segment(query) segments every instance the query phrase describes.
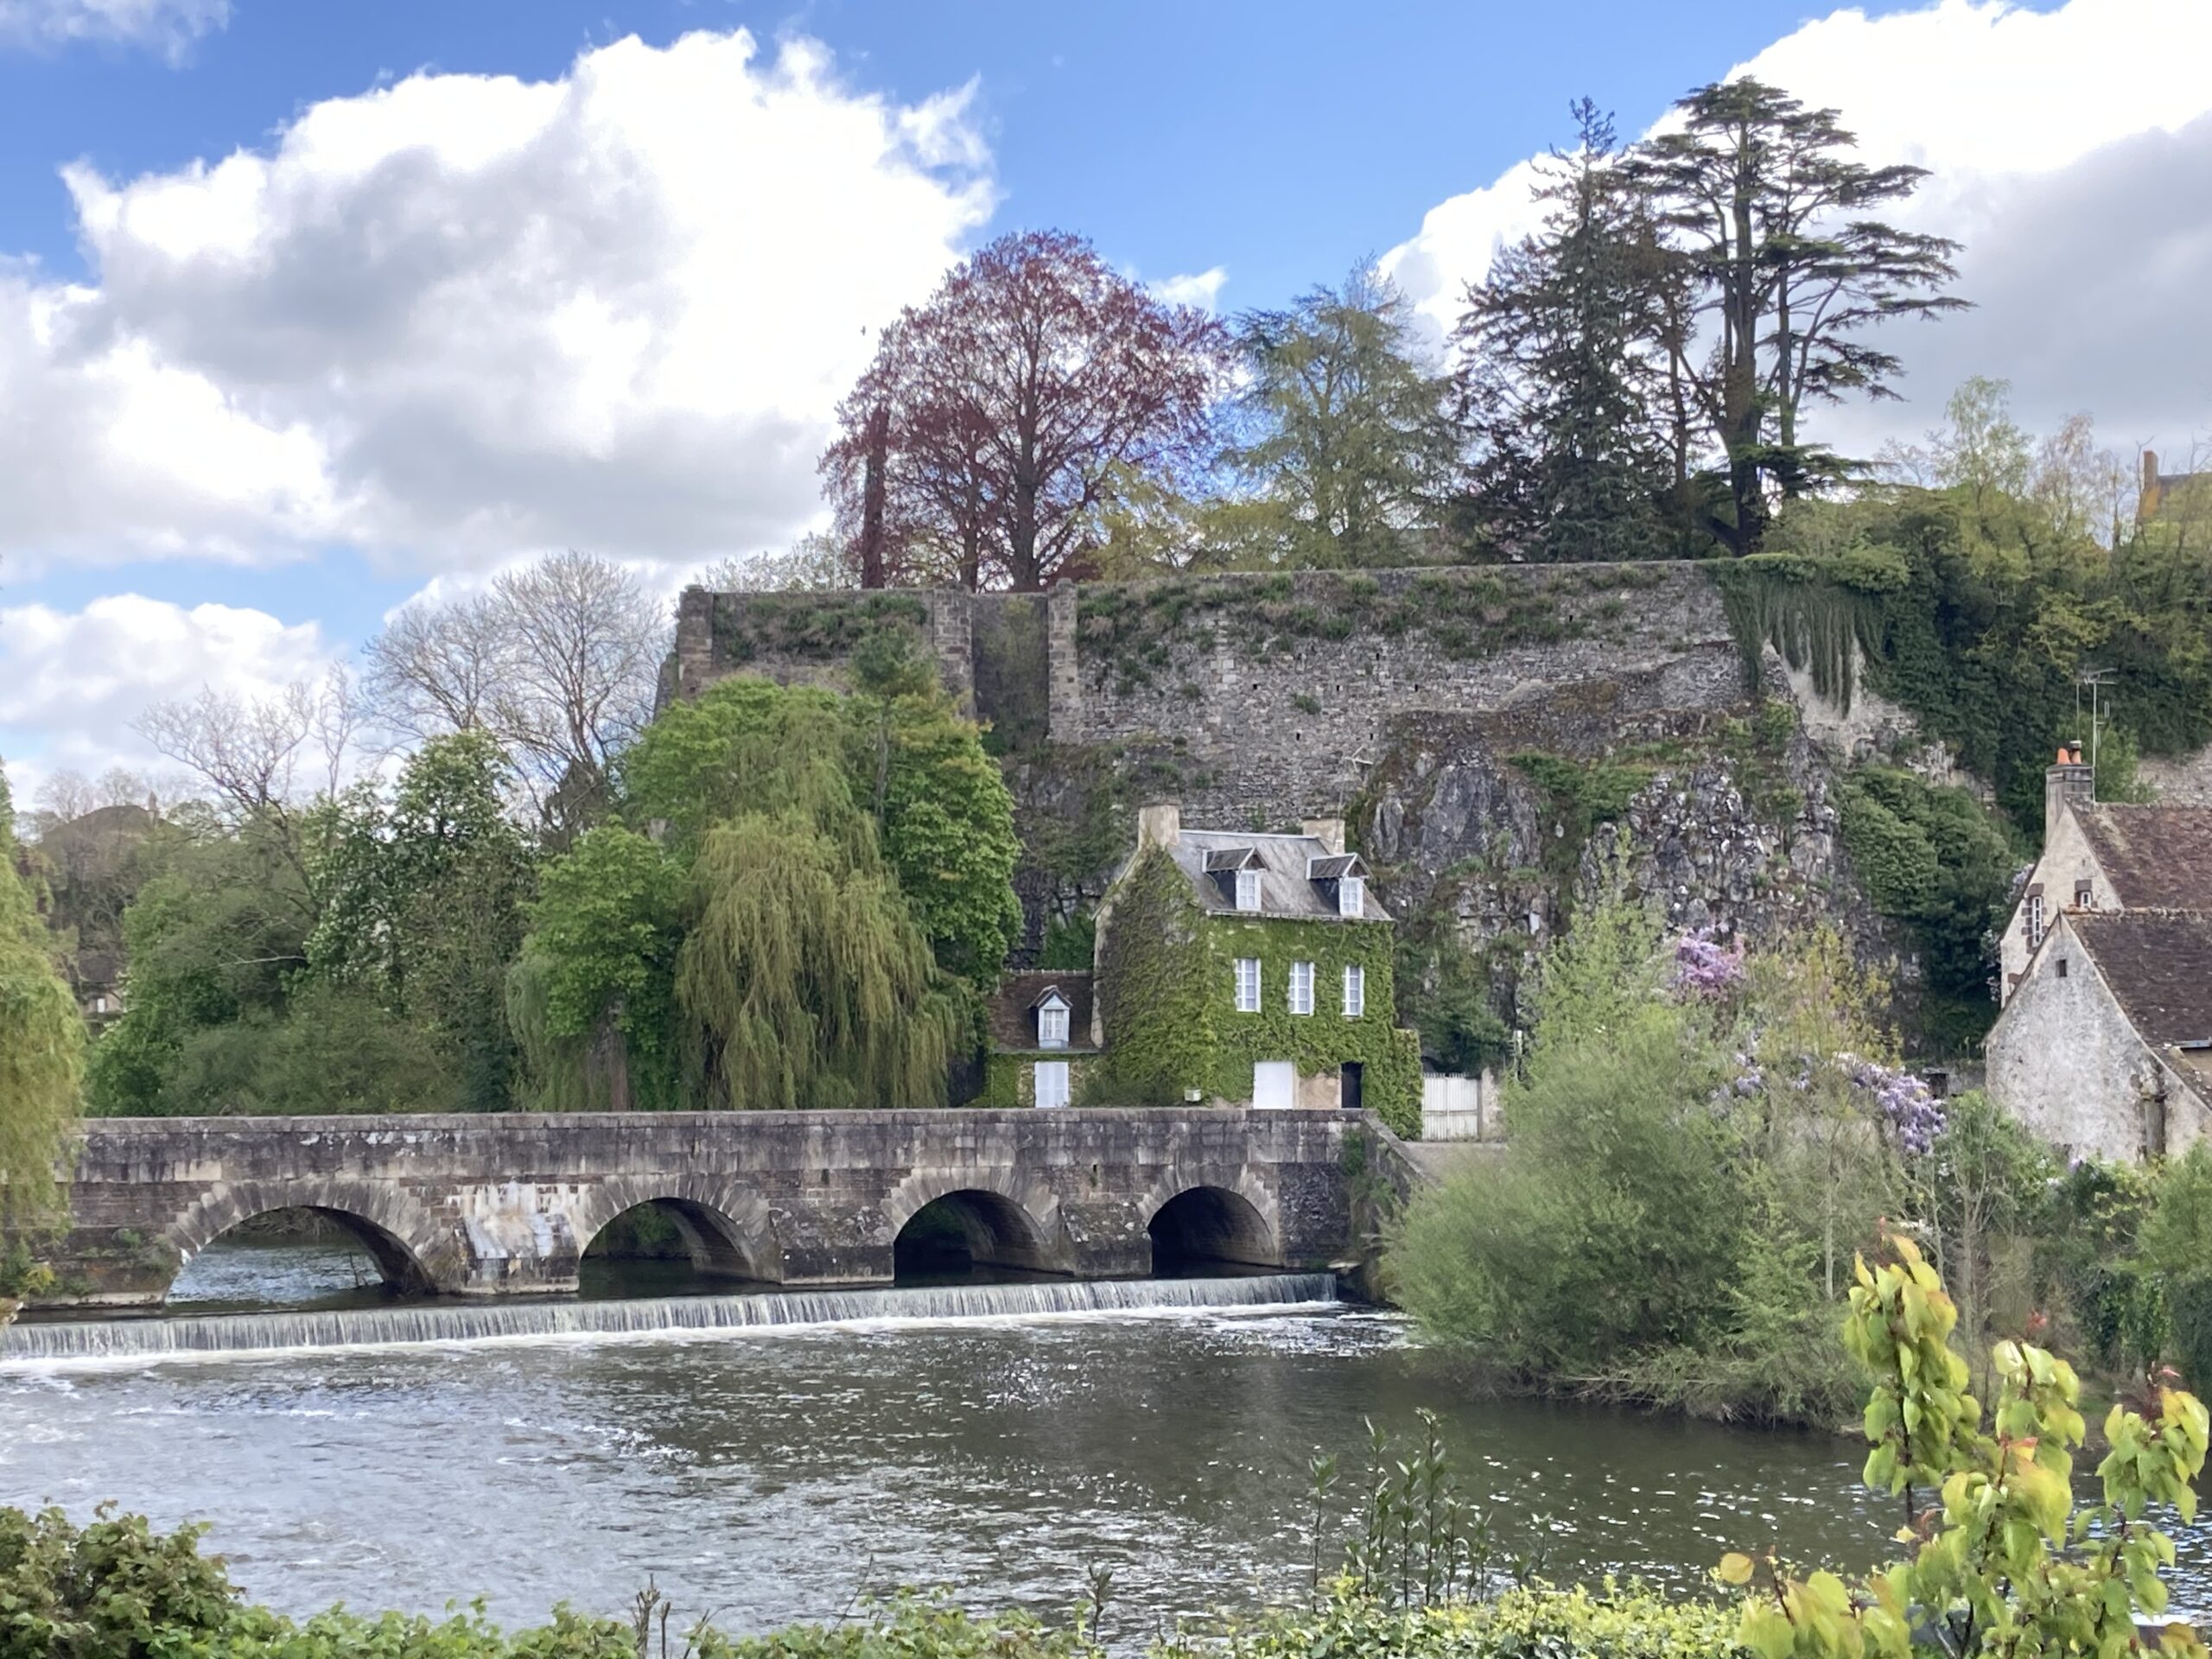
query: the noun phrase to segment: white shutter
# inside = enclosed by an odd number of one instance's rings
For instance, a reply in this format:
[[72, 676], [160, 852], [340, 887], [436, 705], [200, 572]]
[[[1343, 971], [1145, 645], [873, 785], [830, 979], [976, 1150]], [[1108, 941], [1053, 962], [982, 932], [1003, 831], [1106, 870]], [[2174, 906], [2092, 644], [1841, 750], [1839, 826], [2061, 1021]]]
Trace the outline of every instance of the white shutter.
[[1257, 1061], [1254, 1065], [1253, 1104], [1256, 1109], [1286, 1110], [1294, 1108], [1297, 1080], [1294, 1065], [1290, 1061]]
[[1034, 1095], [1036, 1106], [1039, 1108], [1056, 1108], [1067, 1106], [1070, 1096], [1070, 1065], [1066, 1061], [1038, 1062], [1034, 1068]]
[[1344, 1017], [1353, 1019], [1363, 1017], [1364, 1009], [1364, 968], [1358, 965], [1348, 965], [1344, 969], [1343, 1007]]

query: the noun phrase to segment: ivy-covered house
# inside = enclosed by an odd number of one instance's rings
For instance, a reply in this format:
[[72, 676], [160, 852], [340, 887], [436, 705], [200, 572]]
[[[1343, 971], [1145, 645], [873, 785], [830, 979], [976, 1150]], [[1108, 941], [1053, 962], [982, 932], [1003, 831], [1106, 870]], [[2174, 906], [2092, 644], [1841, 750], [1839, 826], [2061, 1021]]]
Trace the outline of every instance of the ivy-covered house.
[[988, 1046], [982, 1092], [976, 1104], [994, 1107], [1058, 1107], [1071, 1103], [1087, 1064], [1096, 1058], [1090, 971], [1020, 971], [1006, 975], [986, 1004]]
[[1101, 1053], [1084, 1094], [1103, 1103], [1171, 1103], [1194, 1100], [1272, 1109], [1373, 1109], [1403, 1133], [1418, 1133], [1421, 1084], [1416, 1035], [1394, 1024], [1393, 920], [1370, 887], [1364, 861], [1345, 848], [1342, 820], [1311, 820], [1298, 835], [1184, 829], [1176, 805], [1150, 805], [1141, 811], [1137, 849], [1103, 901], [1097, 918], [1091, 1040]]

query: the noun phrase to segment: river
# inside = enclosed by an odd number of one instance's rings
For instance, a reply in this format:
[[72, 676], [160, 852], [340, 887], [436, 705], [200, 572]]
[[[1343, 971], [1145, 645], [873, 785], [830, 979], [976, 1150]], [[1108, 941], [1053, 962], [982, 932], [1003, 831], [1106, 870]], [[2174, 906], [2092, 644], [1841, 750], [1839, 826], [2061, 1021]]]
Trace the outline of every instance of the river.
[[[1325, 1532], [1333, 1547], [1366, 1460], [1365, 1421], [1409, 1432], [1419, 1406], [1439, 1413], [1463, 1485], [1492, 1508], [1503, 1541], [1541, 1550], [1554, 1579], [1636, 1575], [1686, 1588], [1726, 1549], [1778, 1542], [1798, 1560], [1866, 1561], [1878, 1551], [1895, 1515], [1859, 1491], [1852, 1443], [1473, 1395], [1446, 1356], [1421, 1348], [1395, 1316], [1313, 1304], [900, 1319], [894, 1294], [841, 1322], [704, 1332], [544, 1335], [346, 1349], [0, 1364], [0, 1502], [60, 1503], [79, 1516], [109, 1497], [166, 1524], [199, 1519], [251, 1595], [296, 1612], [345, 1603], [432, 1611], [480, 1596], [500, 1620], [537, 1622], [556, 1602], [620, 1613], [650, 1576], [690, 1615], [709, 1611], [736, 1630], [836, 1615], [865, 1592], [942, 1584], [973, 1603], [1066, 1610], [1094, 1565], [1114, 1570], [1107, 1631], [1128, 1646], [1185, 1616], [1302, 1594], [1310, 1549], [1307, 1459], [1335, 1451], [1347, 1473]], [[344, 1252], [313, 1247], [209, 1251], [193, 1268], [197, 1309], [361, 1300]], [[2190, 1535], [2179, 1603], [2192, 1603], [2212, 1547]]]

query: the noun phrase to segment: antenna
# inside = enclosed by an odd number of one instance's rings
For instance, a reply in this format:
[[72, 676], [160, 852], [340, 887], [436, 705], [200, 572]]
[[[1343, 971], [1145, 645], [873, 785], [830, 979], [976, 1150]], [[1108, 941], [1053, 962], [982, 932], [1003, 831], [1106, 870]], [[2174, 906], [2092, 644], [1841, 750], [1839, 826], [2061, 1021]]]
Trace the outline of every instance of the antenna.
[[2117, 671], [2109, 667], [2089, 666], [2078, 669], [2075, 677], [2075, 706], [2077, 721], [2079, 716], [2082, 688], [2087, 687], [2090, 692], [2091, 725], [2090, 763], [2094, 771], [2096, 766], [2099, 743], [2100, 693], [2102, 689], [2109, 688], [2116, 682]]

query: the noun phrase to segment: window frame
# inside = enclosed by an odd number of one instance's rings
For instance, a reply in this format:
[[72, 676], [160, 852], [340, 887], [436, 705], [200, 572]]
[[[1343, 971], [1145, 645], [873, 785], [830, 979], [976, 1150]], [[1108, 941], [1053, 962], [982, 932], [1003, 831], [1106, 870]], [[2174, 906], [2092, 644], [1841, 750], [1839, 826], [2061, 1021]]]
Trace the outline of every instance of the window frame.
[[1287, 990], [1287, 1005], [1289, 1014], [1294, 1016], [1311, 1016], [1314, 1012], [1314, 990], [1317, 964], [1311, 961], [1294, 961], [1290, 964]]
[[1235, 907], [1239, 913], [1259, 913], [1262, 908], [1260, 870], [1240, 868], [1234, 873], [1234, 890]]
[[1364, 968], [1362, 964], [1348, 963], [1343, 968], [1343, 1014], [1348, 1020], [1364, 1018]]
[[[1239, 1014], [1260, 1014], [1263, 1009], [1263, 969], [1261, 957], [1237, 957], [1234, 961], [1233, 974], [1235, 1009]], [[1249, 969], [1249, 996], [1247, 982]]]
[[1338, 913], [1340, 918], [1357, 919], [1363, 918], [1365, 877], [1358, 874], [1348, 874], [1339, 878], [1338, 887]]
[[1065, 1001], [1056, 1001], [1041, 1005], [1038, 1010], [1038, 1028], [1039, 1047], [1045, 1049], [1064, 1049], [1070, 1046], [1071, 1009]]
[[2038, 948], [2045, 931], [2043, 896], [2040, 893], [2029, 895], [2024, 903], [2024, 925], [2027, 946], [2031, 951]]

